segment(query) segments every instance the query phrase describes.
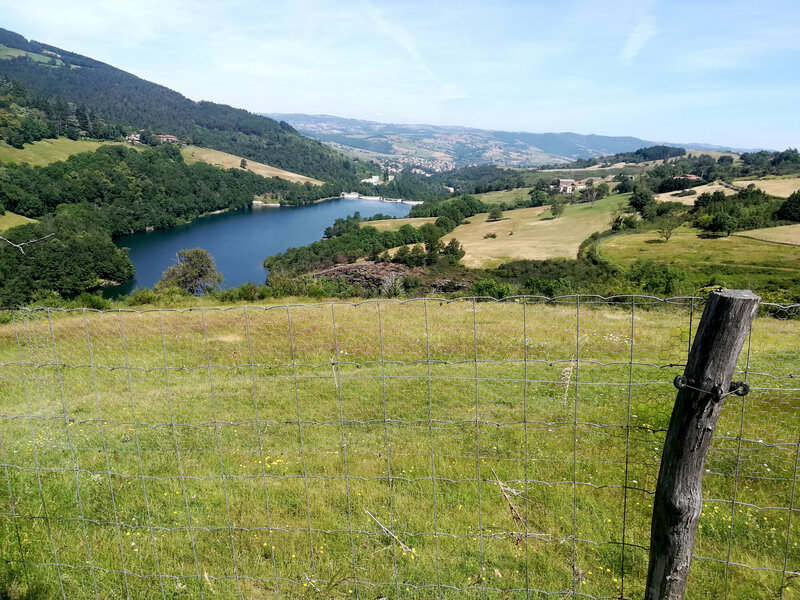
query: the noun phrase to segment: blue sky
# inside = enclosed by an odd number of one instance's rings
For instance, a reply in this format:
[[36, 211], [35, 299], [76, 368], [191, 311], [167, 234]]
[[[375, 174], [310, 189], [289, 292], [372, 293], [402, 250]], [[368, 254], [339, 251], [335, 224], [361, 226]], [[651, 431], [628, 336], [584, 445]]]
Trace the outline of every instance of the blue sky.
[[256, 112], [322, 113], [391, 122], [460, 125], [516, 131], [563, 131], [632, 136], [674, 142], [704, 142], [744, 148], [783, 148], [800, 146], [800, 3], [789, 1], [620, 0], [543, 2], [537, 1], [305, 1], [126, 0], [122, 1], [0, 0], [0, 25], [34, 39], [87, 55], [174, 89], [194, 99], [216, 100]]

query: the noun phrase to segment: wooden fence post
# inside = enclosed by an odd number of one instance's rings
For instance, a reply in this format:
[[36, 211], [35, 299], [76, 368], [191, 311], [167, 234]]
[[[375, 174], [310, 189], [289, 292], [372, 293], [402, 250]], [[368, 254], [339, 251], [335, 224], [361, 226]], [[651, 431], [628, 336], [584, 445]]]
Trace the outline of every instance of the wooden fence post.
[[683, 377], [676, 378], [677, 395], [665, 441], [653, 505], [649, 562], [645, 600], [680, 600], [684, 597], [702, 504], [702, 476], [707, 453], [725, 396], [732, 390], [731, 380], [740, 352], [758, 308], [760, 298], [748, 290], [725, 290], [710, 293], [687, 362]]

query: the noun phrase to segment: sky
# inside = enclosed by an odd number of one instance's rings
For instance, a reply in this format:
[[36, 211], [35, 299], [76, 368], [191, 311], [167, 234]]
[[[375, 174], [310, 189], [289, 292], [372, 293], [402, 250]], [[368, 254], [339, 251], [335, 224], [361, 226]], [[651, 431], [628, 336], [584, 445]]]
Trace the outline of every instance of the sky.
[[38, 0], [34, 2], [0, 0], [0, 26], [33, 39], [94, 58], [178, 91], [192, 99], [218, 101], [255, 112], [327, 114], [386, 122], [465, 126], [512, 131], [629, 135], [655, 141], [710, 143], [743, 149], [800, 147], [800, 3], [795, 0], [743, 1], [734, 0], [474, 1], [287, 0], [281, 1], [207, 0]]

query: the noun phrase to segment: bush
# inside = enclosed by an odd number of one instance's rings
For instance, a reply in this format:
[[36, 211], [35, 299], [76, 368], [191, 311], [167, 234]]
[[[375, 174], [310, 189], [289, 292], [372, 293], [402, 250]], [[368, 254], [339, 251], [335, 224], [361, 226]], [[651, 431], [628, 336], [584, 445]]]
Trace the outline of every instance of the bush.
[[498, 205], [493, 205], [489, 211], [488, 220], [491, 221], [497, 221], [503, 219], [503, 209]]
[[498, 236], [494, 233], [488, 233], [483, 236], [484, 239], [494, 239]]
[[74, 303], [76, 307], [82, 307], [100, 310], [104, 310], [110, 308], [111, 304], [110, 300], [104, 298], [98, 294], [93, 294], [88, 292], [84, 292], [75, 298]]
[[125, 300], [126, 304], [133, 306], [149, 304], [156, 304], [158, 296], [151, 288], [136, 288], [129, 294]]
[[628, 279], [636, 284], [648, 293], [661, 296], [673, 295], [681, 292], [687, 283], [687, 275], [678, 268], [658, 263], [651, 259], [638, 259], [631, 266], [628, 272]]
[[575, 291], [571, 283], [566, 279], [562, 277], [555, 279], [549, 279], [536, 277], [532, 277], [525, 281], [523, 288], [527, 294], [539, 296], [554, 297], [574, 294]]
[[484, 279], [474, 283], [472, 287], [472, 293], [476, 296], [492, 297], [499, 299], [512, 295], [512, 286], [507, 283], [499, 283], [493, 279]]

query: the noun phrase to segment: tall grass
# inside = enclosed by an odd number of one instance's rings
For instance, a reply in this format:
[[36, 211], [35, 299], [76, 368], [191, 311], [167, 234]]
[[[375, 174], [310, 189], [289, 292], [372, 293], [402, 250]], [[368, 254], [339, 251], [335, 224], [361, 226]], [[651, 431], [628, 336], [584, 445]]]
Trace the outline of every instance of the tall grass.
[[[0, 325], [0, 429], [3, 469], [0, 491], [0, 597], [135, 598], [303, 598], [489, 598], [564, 597], [570, 595], [641, 598], [646, 570], [652, 492], [675, 391], [670, 382], [682, 369], [700, 307], [688, 300], [666, 303], [627, 299], [616, 305], [573, 297], [562, 304], [421, 300], [175, 311], [39, 311], [15, 313], [11, 323]], [[689, 598], [718, 598], [727, 587], [728, 598], [775, 598], [798, 567], [797, 528], [789, 526], [794, 500], [800, 395], [792, 379], [772, 377], [798, 372], [797, 323], [759, 318], [741, 364], [753, 389], [746, 398], [728, 397], [707, 464], [703, 517], [689, 587]]]

